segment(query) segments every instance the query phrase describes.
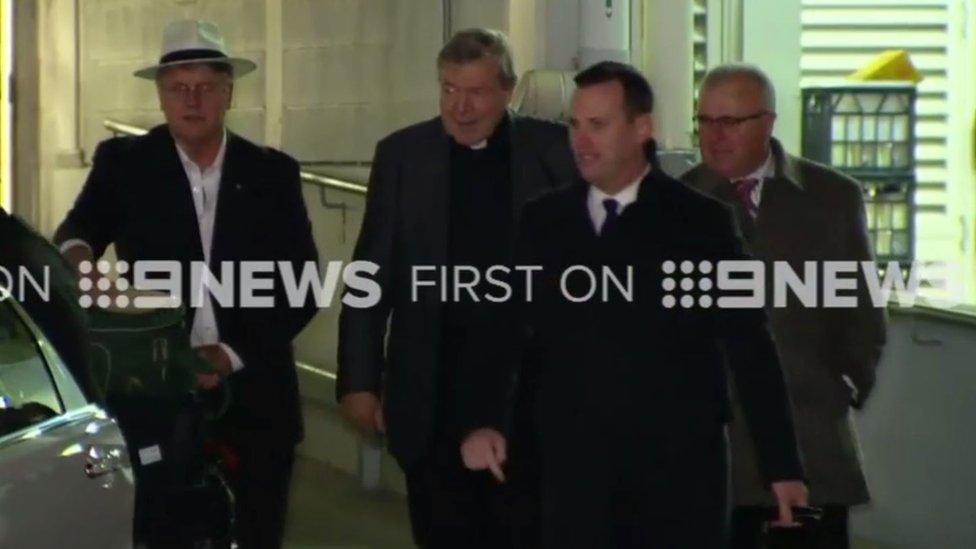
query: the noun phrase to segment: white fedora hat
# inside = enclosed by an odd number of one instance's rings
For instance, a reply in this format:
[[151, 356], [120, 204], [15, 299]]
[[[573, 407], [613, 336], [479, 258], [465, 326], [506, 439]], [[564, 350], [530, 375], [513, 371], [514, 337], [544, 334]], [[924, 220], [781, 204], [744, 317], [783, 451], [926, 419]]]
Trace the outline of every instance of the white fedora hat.
[[160, 58], [158, 63], [134, 72], [135, 76], [147, 79], [155, 79], [157, 72], [163, 68], [176, 65], [213, 62], [231, 65], [235, 79], [254, 70], [257, 66], [253, 61], [242, 58], [230, 57], [226, 52], [223, 37], [218, 26], [210, 22], [190, 20], [183, 20], [169, 23], [164, 31]]

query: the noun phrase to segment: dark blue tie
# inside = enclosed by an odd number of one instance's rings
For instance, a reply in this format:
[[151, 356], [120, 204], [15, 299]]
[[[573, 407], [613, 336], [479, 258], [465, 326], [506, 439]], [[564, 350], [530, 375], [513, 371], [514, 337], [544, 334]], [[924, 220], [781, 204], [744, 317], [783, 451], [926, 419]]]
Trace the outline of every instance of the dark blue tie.
[[600, 231], [601, 234], [605, 234], [611, 227], [615, 225], [619, 217], [619, 202], [609, 197], [608, 199], [604, 199], [602, 203], [606, 212], [606, 217]]

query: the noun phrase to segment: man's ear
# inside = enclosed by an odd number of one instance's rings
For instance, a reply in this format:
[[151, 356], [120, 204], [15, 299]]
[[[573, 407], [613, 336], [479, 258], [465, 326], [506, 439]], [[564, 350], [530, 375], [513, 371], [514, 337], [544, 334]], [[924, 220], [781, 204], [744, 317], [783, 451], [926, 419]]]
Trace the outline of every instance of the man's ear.
[[650, 113], [646, 113], [638, 116], [635, 121], [640, 139], [645, 142], [654, 138], [654, 122]]
[[771, 113], [768, 118], [766, 122], [766, 128], [765, 128], [768, 138], [772, 138], [773, 134], [775, 130], [775, 122], [777, 118], [776, 113]]
[[161, 83], [158, 79], [155, 81], [155, 85], [157, 92], [157, 97], [159, 106], [159, 110], [162, 111], [163, 109], [163, 91]]

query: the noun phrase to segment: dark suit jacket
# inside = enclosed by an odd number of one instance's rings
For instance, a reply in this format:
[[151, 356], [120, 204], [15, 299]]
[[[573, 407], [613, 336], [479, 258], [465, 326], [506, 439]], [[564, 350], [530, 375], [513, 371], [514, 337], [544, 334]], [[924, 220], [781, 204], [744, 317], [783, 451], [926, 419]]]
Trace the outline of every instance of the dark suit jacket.
[[[655, 169], [642, 181], [637, 201], [624, 210], [616, 227], [597, 237], [586, 206], [588, 187], [584, 182], [546, 196], [525, 208], [519, 239], [519, 264], [540, 265], [545, 269], [536, 276], [531, 303], [522, 303], [515, 323], [500, 313], [492, 326], [478, 333], [501, 334], [494, 345], [483, 344], [477, 358], [485, 369], [519, 365], [517, 348], [502, 343], [520, 341], [541, 351], [538, 403], [540, 442], [544, 468], [573, 468], [582, 478], [627, 461], [633, 474], [655, 475], [656, 480], [686, 478], [702, 460], [683, 451], [705, 440], [715, 440], [729, 418], [726, 360], [737, 383], [746, 389], [742, 398], [750, 425], [758, 435], [755, 441], [767, 481], [802, 478], [784, 384], [762, 309], [735, 309], [664, 307], [663, 264], [666, 260], [702, 262], [744, 258], [730, 211], [719, 203], [693, 191]], [[588, 266], [600, 281], [603, 266], [608, 266], [626, 281], [626, 267], [633, 267], [633, 299], [623, 299], [612, 289], [604, 303], [599, 285], [593, 299], [575, 304], [564, 297], [559, 278], [573, 265]], [[568, 277], [567, 290], [574, 296], [586, 295], [586, 276]], [[713, 486], [716, 498], [722, 494], [722, 486]], [[584, 462], [565, 465], [583, 455]], [[524, 330], [521, 338], [513, 330]]]
[[[868, 501], [868, 492], [859, 461], [856, 439], [848, 411], [854, 395], [842, 376], [847, 376], [857, 391], [857, 399], [863, 403], [873, 387], [876, 369], [885, 339], [884, 309], [872, 307], [864, 282], [859, 279], [858, 308], [845, 309], [806, 308], [793, 299], [784, 307], [770, 307], [768, 312], [791, 397], [799, 442], [809, 480], [811, 501], [816, 504], [854, 504]], [[776, 175], [763, 183], [758, 215], [754, 221], [737, 206], [738, 223], [748, 237], [747, 248], [752, 255], [767, 262], [787, 261], [797, 273], [803, 273], [803, 261], [848, 260], [872, 260], [872, 254], [867, 234], [861, 187], [855, 180], [819, 164], [785, 154], [779, 142], [772, 143]], [[732, 428], [734, 488], [735, 503], [746, 505], [771, 503], [771, 497], [762, 487], [747, 426], [738, 414]], [[736, 204], [730, 182], [700, 165], [682, 177], [688, 184], [729, 204]], [[817, 286], [817, 296], [823, 296], [822, 285]]]
[[[382, 289], [382, 301], [368, 310], [343, 307], [340, 317], [337, 398], [351, 392], [368, 391], [384, 395], [384, 410], [391, 452], [404, 467], [425, 454], [434, 427], [444, 305], [436, 297], [439, 292], [424, 292], [416, 303], [411, 298], [411, 270], [413, 266], [444, 266], [448, 259], [449, 140], [439, 117], [398, 131], [378, 142], [374, 158], [364, 219], [353, 259], [375, 262], [381, 267], [376, 277]], [[509, 114], [512, 180], [512, 212], [517, 213], [530, 198], [575, 179], [575, 170], [564, 125]]]
[[[183, 263], [183, 302], [190, 304], [189, 263], [203, 261], [201, 241], [189, 184], [168, 128], [159, 125], [144, 136], [115, 138], [102, 142], [96, 150], [90, 175], [70, 212], [55, 234], [57, 244], [76, 237], [90, 244], [96, 257], [100, 257], [113, 242], [119, 259], [131, 262], [142, 260], [175, 260]], [[306, 262], [318, 260], [302, 195], [298, 165], [292, 158], [274, 149], [259, 147], [228, 131], [209, 266], [219, 277], [221, 261], [291, 261], [298, 273]], [[220, 338], [240, 355], [245, 368], [229, 376], [233, 399], [231, 407], [219, 425], [230, 438], [292, 442], [302, 439], [302, 422], [291, 341], [317, 311], [311, 301], [297, 308], [289, 307], [277, 273], [273, 293], [255, 292], [259, 295], [274, 295], [275, 307], [266, 309], [214, 306]], [[186, 328], [191, 328], [195, 309], [187, 307]], [[235, 263], [235, 288], [240, 288], [239, 265]]]

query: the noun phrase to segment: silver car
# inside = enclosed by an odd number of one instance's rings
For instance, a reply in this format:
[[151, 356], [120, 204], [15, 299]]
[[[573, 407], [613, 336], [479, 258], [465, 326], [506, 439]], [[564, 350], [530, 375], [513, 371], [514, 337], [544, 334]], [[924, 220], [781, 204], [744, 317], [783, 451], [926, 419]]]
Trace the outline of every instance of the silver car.
[[52, 347], [21, 307], [0, 289], [0, 547], [50, 548], [114, 548], [131, 547], [135, 483], [124, 440], [117, 423], [98, 406], [85, 398], [71, 374]]

